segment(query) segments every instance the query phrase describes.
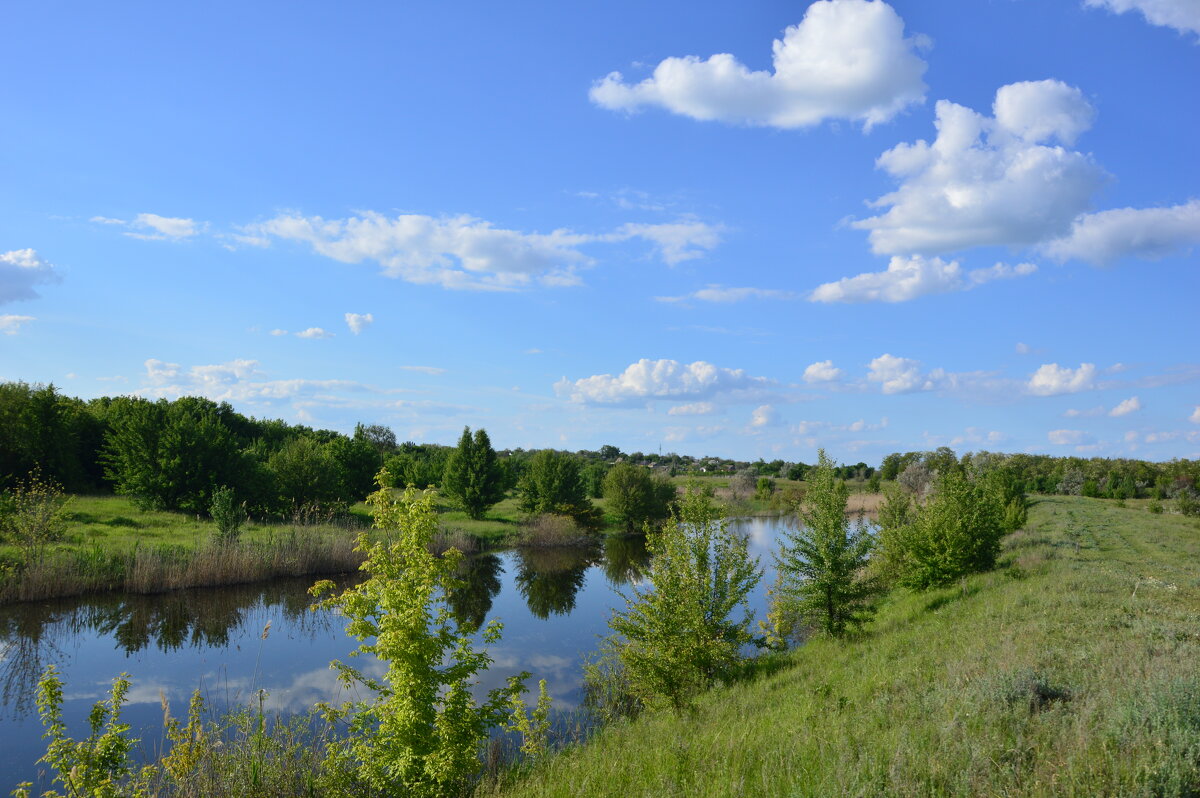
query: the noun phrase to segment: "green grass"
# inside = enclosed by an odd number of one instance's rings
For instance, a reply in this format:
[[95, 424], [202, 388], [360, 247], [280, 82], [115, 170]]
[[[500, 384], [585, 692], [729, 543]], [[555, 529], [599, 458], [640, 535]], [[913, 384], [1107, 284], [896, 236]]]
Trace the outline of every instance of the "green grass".
[[1115, 507], [1111, 502], [1067, 497], [1036, 498], [1027, 529], [1010, 536], [999, 568], [953, 587], [926, 593], [895, 592], [863, 636], [845, 643], [819, 639], [773, 662], [778, 671], [704, 695], [695, 716], [651, 715], [605, 728], [589, 743], [567, 748], [495, 792], [503, 796], [998, 796], [1200, 796], [1200, 524], [1194, 519]]

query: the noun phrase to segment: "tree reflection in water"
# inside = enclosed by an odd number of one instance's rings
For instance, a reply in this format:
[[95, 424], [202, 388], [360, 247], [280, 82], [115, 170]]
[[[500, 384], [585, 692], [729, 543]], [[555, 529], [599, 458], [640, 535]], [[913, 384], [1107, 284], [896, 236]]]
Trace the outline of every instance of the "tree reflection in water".
[[449, 594], [448, 601], [455, 618], [461, 623], [468, 624], [478, 629], [482, 627], [491, 608], [495, 597], [500, 591], [502, 584], [500, 576], [503, 572], [500, 558], [494, 554], [482, 554], [463, 558], [459, 565], [457, 575], [461, 582], [460, 586]]
[[637, 535], [612, 535], [605, 540], [603, 561], [601, 565], [610, 584], [616, 589], [632, 583], [639, 584], [650, 561], [650, 554], [646, 545], [646, 535]]
[[517, 551], [517, 571], [515, 582], [533, 615], [545, 620], [551, 614], [568, 614], [574, 609], [576, 594], [584, 585], [586, 569], [600, 560], [598, 547], [583, 547], [523, 548]]
[[327, 613], [309, 612], [313, 600], [308, 594], [309, 578], [210, 589], [186, 590], [154, 595], [107, 594], [59, 601], [16, 604], [0, 608], [0, 697], [16, 716], [30, 714], [38, 681], [46, 666], [63, 660], [62, 646], [81, 635], [91, 633], [112, 638], [127, 657], [150, 647], [166, 652], [182, 648], [224, 647], [244, 631], [247, 623], [267, 610], [282, 613], [293, 633], [313, 638], [326, 633], [336, 618]]

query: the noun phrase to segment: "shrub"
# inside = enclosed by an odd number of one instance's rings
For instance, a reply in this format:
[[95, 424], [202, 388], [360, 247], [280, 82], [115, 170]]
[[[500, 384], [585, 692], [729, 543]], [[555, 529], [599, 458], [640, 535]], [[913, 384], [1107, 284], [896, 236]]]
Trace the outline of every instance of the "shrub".
[[615, 613], [608, 623], [617, 636], [611, 640], [634, 695], [648, 707], [670, 706], [678, 711], [690, 707], [695, 694], [713, 684], [730, 679], [743, 658], [743, 648], [752, 641], [747, 597], [762, 577], [757, 559], [750, 556], [746, 538], [730, 532], [716, 507], [704, 496], [689, 491], [662, 530], [647, 537], [652, 557], [644, 586], [626, 597], [626, 610]]
[[243, 510], [236, 505], [234, 489], [228, 487], [221, 487], [213, 490], [212, 499], [209, 509], [209, 513], [216, 525], [215, 541], [220, 544], [227, 544], [236, 542], [240, 536], [241, 528], [244, 518]]
[[21, 549], [24, 563], [28, 565], [40, 561], [48, 544], [62, 538], [67, 526], [66, 507], [69, 501], [58, 484], [49, 479], [43, 479], [38, 471], [34, 471], [24, 480], [17, 483], [7, 496], [0, 517], [0, 529], [6, 538]]

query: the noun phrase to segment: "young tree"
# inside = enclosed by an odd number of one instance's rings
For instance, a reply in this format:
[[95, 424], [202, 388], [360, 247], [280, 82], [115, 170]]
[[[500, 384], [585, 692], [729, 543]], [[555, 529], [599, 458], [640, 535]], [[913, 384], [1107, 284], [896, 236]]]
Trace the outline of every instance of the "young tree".
[[604, 478], [603, 493], [609, 510], [621, 520], [627, 532], [634, 532], [647, 522], [665, 519], [670, 514], [670, 503], [675, 499], [676, 491], [675, 485], [665, 475], [654, 476], [648, 469], [625, 463], [619, 463], [612, 467]]
[[743, 658], [742, 649], [752, 641], [747, 597], [762, 577], [757, 558], [750, 556], [746, 538], [729, 531], [717, 508], [702, 493], [690, 492], [680, 501], [673, 517], [646, 541], [652, 557], [644, 585], [632, 589], [623, 612], [615, 612], [608, 625], [616, 634], [612, 641], [633, 692], [647, 707], [668, 706], [680, 711], [689, 707], [695, 694], [716, 682], [727, 680]]
[[596, 526], [595, 511], [587, 494], [578, 459], [569, 453], [542, 449], [530, 458], [517, 486], [520, 510], [530, 515], [547, 513], [570, 516], [584, 527]]
[[771, 613], [774, 635], [780, 641], [794, 635], [798, 623], [815, 626], [831, 636], [839, 638], [871, 617], [877, 586], [864, 572], [874, 542], [862, 522], [852, 525], [845, 514], [849, 492], [846, 484], [836, 478], [833, 461], [820, 449], [818, 465], [808, 472], [804, 504], [798, 509], [802, 524], [796, 531], [787, 531], [775, 558], [778, 574]]
[[454, 501], [473, 519], [480, 519], [488, 509], [504, 498], [504, 477], [498, 464], [496, 454], [484, 429], [477, 429], [473, 438], [469, 427], [465, 427], [456, 449], [447, 460], [442, 483], [443, 492]]
[[952, 469], [940, 476], [933, 497], [917, 509], [912, 523], [885, 538], [885, 558], [896, 565], [900, 584], [917, 590], [947, 584], [969, 573], [990, 569], [994, 565], [1004, 533], [1004, 510], [999, 494], [981, 479], [972, 480], [959, 469]]
[[[347, 704], [333, 714], [348, 722], [348, 735], [330, 759], [332, 767], [352, 770], [373, 795], [438, 798], [459, 793], [480, 768], [479, 755], [491, 729], [505, 724], [515, 713], [525, 674], [509, 680], [508, 686], [491, 690], [480, 704], [471, 693], [478, 676], [492, 661], [485, 651], [477, 651], [471, 635], [476, 627], [458, 622], [450, 598], [457, 585], [456, 573], [462, 556], [455, 548], [440, 556], [430, 553], [428, 545], [439, 526], [432, 498], [409, 488], [399, 502], [391, 498], [391, 478], [382, 471], [378, 478], [379, 490], [369, 498], [377, 526], [387, 538], [374, 543], [365, 532], [359, 535], [358, 547], [367, 557], [362, 567], [370, 578], [323, 603], [339, 610], [349, 619], [346, 632], [362, 642], [355, 654], [371, 654], [387, 666], [381, 679], [372, 678], [340, 662], [332, 663], [344, 684], [364, 686], [373, 699]], [[493, 619], [481, 632], [485, 644], [498, 643], [502, 625]], [[334, 589], [333, 583], [325, 580], [312, 588], [318, 594]]]

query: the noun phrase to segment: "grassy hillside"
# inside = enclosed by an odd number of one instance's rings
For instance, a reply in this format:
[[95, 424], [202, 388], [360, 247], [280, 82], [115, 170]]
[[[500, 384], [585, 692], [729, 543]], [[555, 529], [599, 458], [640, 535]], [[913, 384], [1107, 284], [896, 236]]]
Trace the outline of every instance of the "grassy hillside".
[[901, 796], [1200, 795], [1200, 527], [1195, 520], [1115, 507], [1099, 499], [1037, 498], [1027, 529], [1008, 538], [1000, 569], [947, 589], [924, 594], [896, 593], [862, 637], [844, 644], [820, 639], [786, 656], [778, 672], [707, 695], [694, 717], [657, 715], [610, 727], [591, 742], [551, 757], [521, 779], [496, 790], [502, 796]]

